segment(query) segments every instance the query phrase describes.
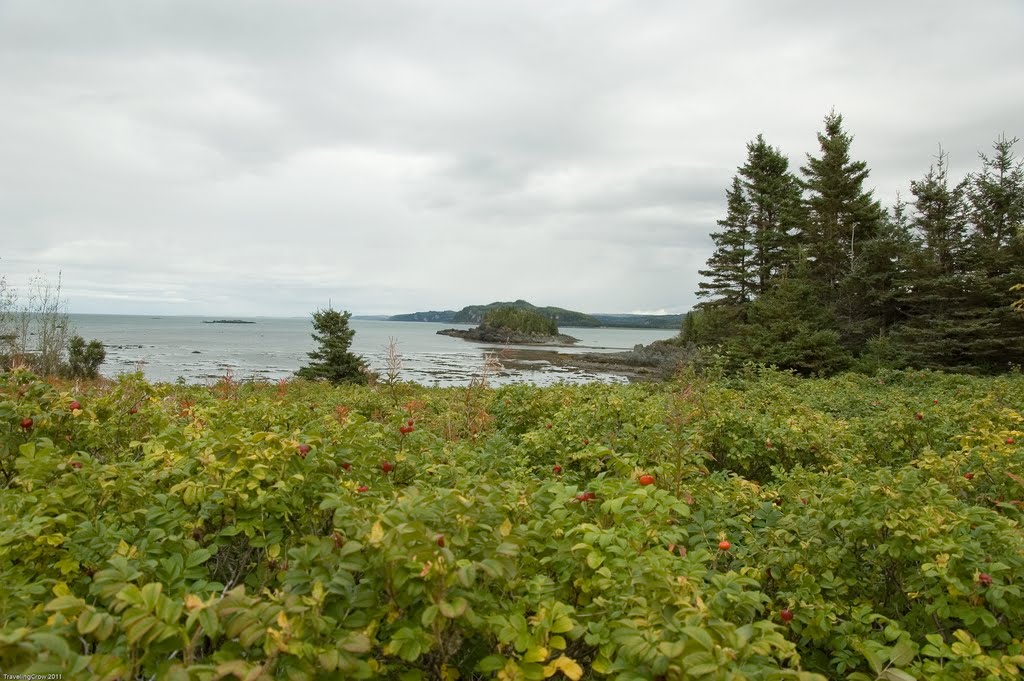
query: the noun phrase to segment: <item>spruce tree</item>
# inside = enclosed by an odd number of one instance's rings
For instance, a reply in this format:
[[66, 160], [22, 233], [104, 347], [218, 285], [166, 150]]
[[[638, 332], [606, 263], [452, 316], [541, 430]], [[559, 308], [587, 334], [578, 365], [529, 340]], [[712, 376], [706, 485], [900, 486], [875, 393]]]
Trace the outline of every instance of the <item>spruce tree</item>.
[[1024, 280], [1024, 162], [1016, 158], [1012, 150], [1018, 139], [1009, 139], [1004, 135], [994, 142], [992, 156], [979, 154], [982, 164], [981, 172], [968, 175], [966, 192], [969, 229], [966, 239], [967, 318], [962, 321], [961, 335], [966, 348], [977, 365], [988, 370], [1004, 370], [1008, 363], [1024, 364], [1024, 320], [1012, 310], [1014, 296], [1010, 289]]
[[348, 383], [365, 383], [367, 379], [366, 367], [361, 357], [350, 352], [349, 348], [355, 333], [348, 325], [351, 314], [329, 308], [325, 310], [319, 310], [313, 314], [313, 324], [315, 331], [311, 336], [318, 345], [318, 350], [307, 353], [312, 362], [296, 371], [296, 375], [301, 378], [316, 380], [323, 379], [335, 384]]
[[761, 134], [747, 145], [747, 158], [727, 193], [727, 216], [717, 223], [724, 229], [711, 235], [717, 248], [700, 274], [707, 279], [699, 284], [698, 297], [710, 299], [700, 302], [682, 333], [685, 340], [700, 344], [718, 344], [736, 335], [740, 326], [746, 323], [746, 311], [753, 300], [769, 292], [791, 264], [794, 252], [794, 236], [798, 230], [801, 218], [800, 191], [797, 179], [788, 169], [788, 160], [779, 150], [768, 145]]
[[967, 184], [965, 180], [951, 187], [948, 176], [948, 155], [940, 147], [936, 160], [922, 180], [911, 182], [911, 191], [915, 198], [914, 203], [915, 214], [912, 223], [922, 241], [928, 274], [950, 276], [963, 271], [965, 265], [966, 231], [966, 216], [965, 193]]
[[911, 221], [915, 243], [910, 275], [900, 298], [900, 308], [908, 318], [897, 334], [907, 356], [915, 366], [937, 369], [974, 370], [975, 363], [965, 343], [964, 322], [976, 313], [969, 295], [969, 283], [966, 270], [966, 229], [965, 182], [950, 186], [948, 174], [948, 156], [940, 150], [936, 160], [922, 180], [911, 182], [914, 211]]
[[967, 195], [969, 206], [968, 210], [971, 229], [968, 239], [969, 255], [973, 268], [995, 275], [1001, 275], [1014, 266], [1015, 261], [1019, 261], [1019, 253], [1015, 252], [1021, 244], [1021, 231], [1024, 227], [1024, 162], [1014, 156], [1013, 147], [1018, 142], [1017, 138], [1009, 139], [1004, 134], [993, 143], [994, 155], [979, 154], [982, 164], [981, 172], [971, 174], [968, 179]]
[[799, 182], [788, 168], [789, 162], [779, 149], [769, 146], [761, 134], [747, 146], [748, 156], [745, 164], [739, 170], [750, 211], [750, 222], [752, 234], [752, 272], [756, 295], [764, 294], [770, 290], [776, 278], [783, 274], [794, 259], [794, 236], [801, 226], [803, 218]]
[[878, 317], [879, 303], [875, 296], [883, 294], [891, 268], [883, 250], [892, 245], [890, 237], [878, 241], [885, 221], [885, 213], [871, 191], [863, 187], [870, 173], [865, 161], [851, 161], [852, 136], [843, 129], [843, 117], [834, 111], [824, 118], [824, 131], [817, 134], [820, 156], [807, 155], [807, 164], [801, 168], [805, 198], [806, 218], [800, 240], [811, 260], [811, 279], [817, 286], [816, 295], [825, 303], [834, 305], [844, 344], [854, 352], [861, 352], [868, 340], [884, 328], [886, 321]]
[[[899, 299], [905, 289], [912, 270], [915, 245], [911, 230], [906, 202], [898, 195], [891, 211], [882, 222], [874, 238], [865, 241], [852, 269], [843, 279], [840, 285], [839, 300], [855, 300], [860, 302], [861, 324], [859, 331], [862, 340], [886, 333], [904, 319], [899, 306]], [[858, 333], [854, 329], [847, 327], [848, 333]]]
[[865, 244], [876, 236], [883, 220], [884, 213], [880, 205], [863, 185], [870, 172], [865, 161], [851, 161], [850, 150], [853, 138], [842, 129], [843, 117], [833, 111], [824, 120], [825, 131], [817, 135], [821, 156], [817, 158], [807, 154], [807, 165], [800, 168], [803, 175], [802, 187], [807, 191], [806, 203], [807, 215], [801, 240], [812, 260], [812, 274], [824, 287], [828, 296], [833, 297], [843, 277], [854, 269], [857, 257], [864, 249]]
[[717, 248], [707, 262], [708, 268], [698, 272], [709, 281], [700, 282], [697, 297], [712, 298], [697, 305], [703, 308], [722, 306], [743, 306], [749, 301], [755, 285], [752, 275], [751, 208], [744, 195], [744, 190], [739, 176], [734, 176], [731, 188], [726, 191], [727, 201], [727, 216], [716, 223], [723, 229], [710, 235]]
[[725, 348], [734, 362], [751, 361], [793, 370], [804, 375], [817, 374], [830, 374], [845, 369], [851, 362], [851, 355], [842, 345], [832, 307], [821, 303], [816, 296], [817, 286], [810, 277], [809, 268], [801, 263], [791, 272], [781, 277], [772, 290], [752, 302], [748, 309], [747, 324], [740, 328], [735, 336], [725, 343]]

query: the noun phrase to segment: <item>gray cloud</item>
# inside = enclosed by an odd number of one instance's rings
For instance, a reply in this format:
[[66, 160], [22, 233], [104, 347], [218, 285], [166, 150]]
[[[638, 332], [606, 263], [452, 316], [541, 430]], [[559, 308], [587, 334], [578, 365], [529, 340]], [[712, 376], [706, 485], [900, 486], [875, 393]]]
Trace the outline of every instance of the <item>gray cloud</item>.
[[0, 271], [17, 285], [35, 271], [62, 276], [73, 311], [304, 315], [328, 301], [357, 312], [397, 312], [518, 298], [590, 311], [689, 310], [730, 177], [745, 158], [745, 143], [761, 132], [799, 167], [814, 148], [822, 117], [835, 106], [856, 137], [855, 154], [869, 163], [878, 197], [887, 203], [925, 172], [940, 142], [950, 155], [955, 176], [977, 168], [977, 155], [1001, 132], [1024, 135], [1024, 60], [1018, 48], [1024, 5], [1015, 0], [883, 3], [741, 2], [559, 2], [396, 1], [384, 3], [251, 1], [4, 1], [0, 8]]

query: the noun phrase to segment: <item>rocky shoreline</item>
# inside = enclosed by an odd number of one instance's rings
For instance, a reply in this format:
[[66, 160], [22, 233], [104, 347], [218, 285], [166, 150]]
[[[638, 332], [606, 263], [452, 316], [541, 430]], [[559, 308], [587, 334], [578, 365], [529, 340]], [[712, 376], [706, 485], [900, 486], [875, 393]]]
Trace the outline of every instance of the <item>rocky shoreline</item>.
[[669, 340], [658, 341], [646, 346], [639, 344], [629, 351], [610, 353], [591, 353], [569, 354], [556, 351], [524, 348], [509, 348], [498, 354], [499, 361], [513, 366], [547, 362], [556, 366], [619, 374], [634, 380], [656, 381], [669, 379], [680, 367], [693, 359], [694, 350]]
[[538, 345], [542, 346], [559, 345], [573, 345], [580, 340], [566, 334], [548, 335], [536, 335], [512, 331], [507, 329], [480, 327], [476, 327], [468, 330], [451, 328], [437, 331], [437, 334], [455, 337], [477, 342], [514, 345]]

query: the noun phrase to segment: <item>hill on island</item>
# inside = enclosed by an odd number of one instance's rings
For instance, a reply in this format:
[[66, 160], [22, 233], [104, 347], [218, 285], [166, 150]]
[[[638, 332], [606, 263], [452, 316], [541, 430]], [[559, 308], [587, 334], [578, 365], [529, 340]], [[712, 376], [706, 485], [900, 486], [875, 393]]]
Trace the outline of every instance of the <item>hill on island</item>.
[[486, 305], [473, 305], [465, 307], [460, 310], [426, 311], [391, 316], [388, 321], [407, 321], [466, 324], [479, 324], [489, 311], [503, 307], [521, 308], [539, 312], [553, 319], [562, 327], [585, 328], [607, 327], [676, 329], [680, 328], [684, 315], [589, 314], [557, 307], [537, 307], [524, 300], [518, 300], [513, 302], [496, 302]]

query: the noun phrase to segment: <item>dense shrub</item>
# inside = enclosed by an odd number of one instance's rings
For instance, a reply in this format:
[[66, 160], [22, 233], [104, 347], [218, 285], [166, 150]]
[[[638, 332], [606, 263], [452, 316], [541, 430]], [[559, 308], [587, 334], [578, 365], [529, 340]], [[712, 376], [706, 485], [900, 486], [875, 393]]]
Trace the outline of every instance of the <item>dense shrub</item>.
[[6, 673], [53, 673], [103, 679], [126, 678], [663, 679], [1012, 679], [1020, 674], [1024, 572], [1021, 376], [988, 379], [915, 373], [813, 380], [757, 370], [725, 381], [695, 378], [671, 384], [432, 389], [402, 383], [395, 389], [298, 381], [272, 385], [225, 381], [208, 388], [148, 384], [138, 375], [71, 391], [22, 371], [0, 374], [0, 668]]

